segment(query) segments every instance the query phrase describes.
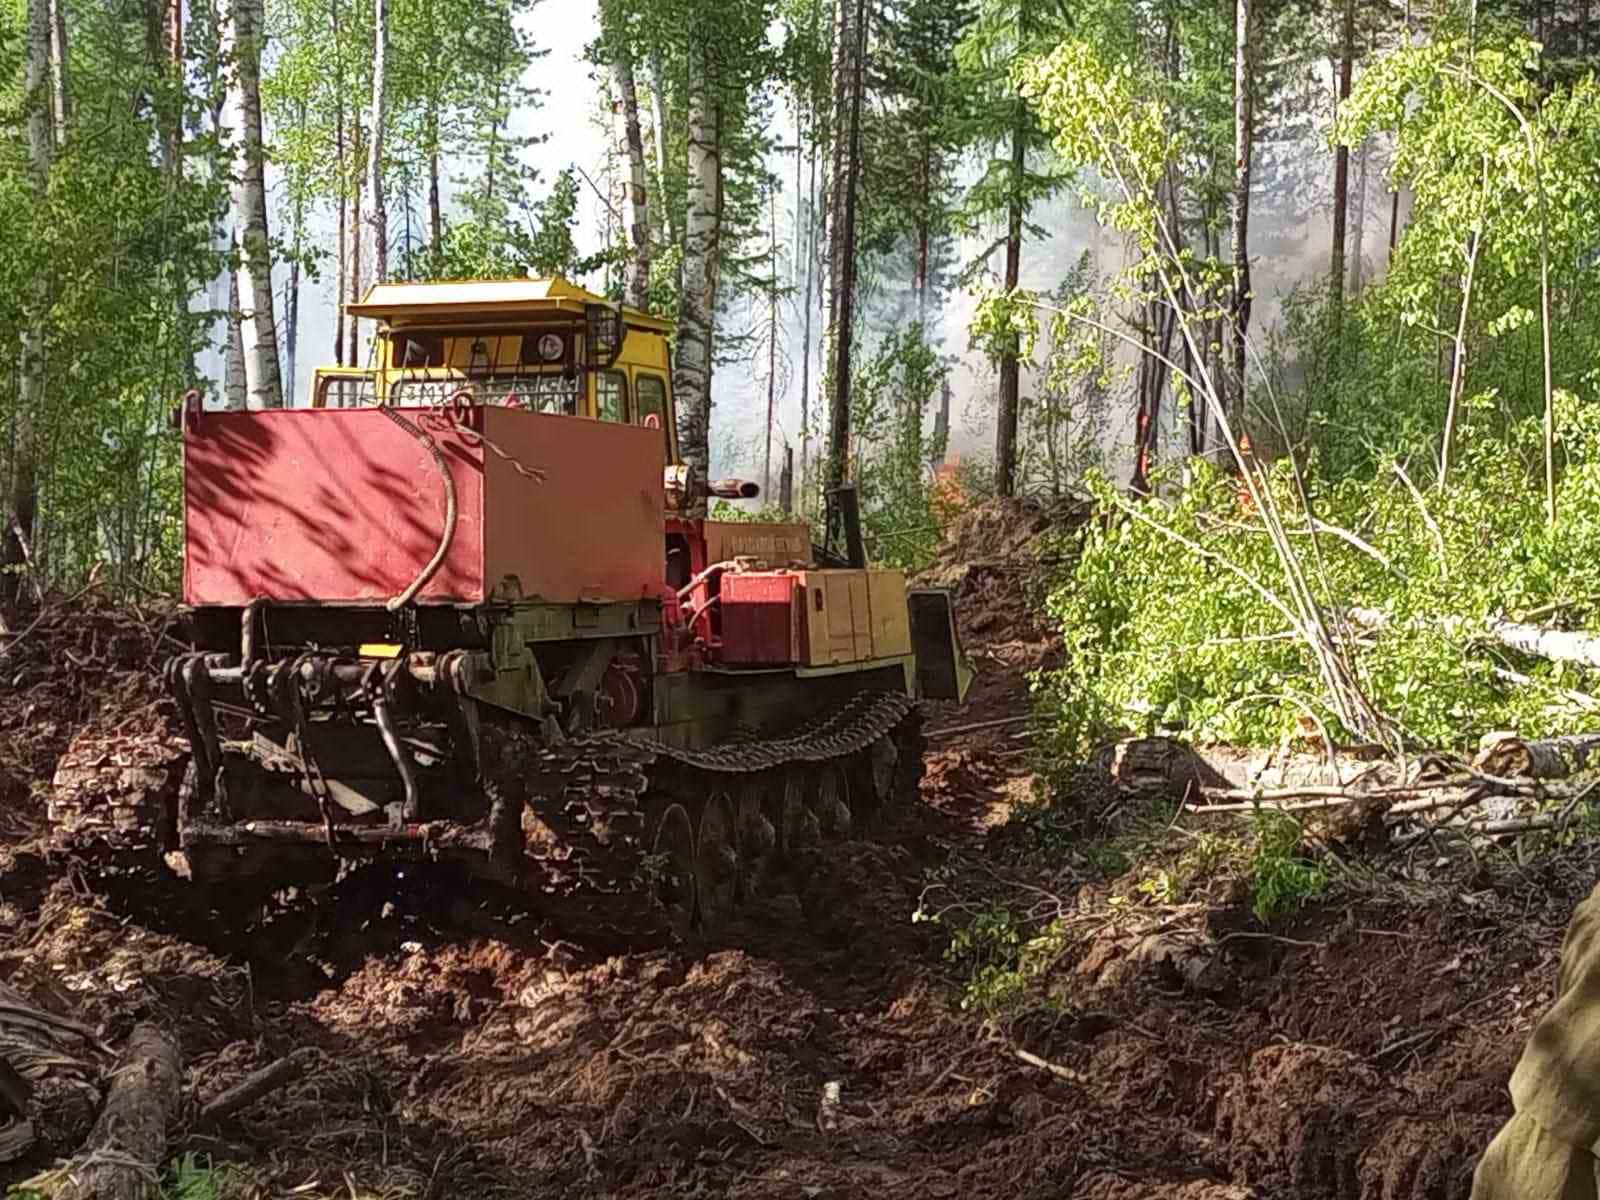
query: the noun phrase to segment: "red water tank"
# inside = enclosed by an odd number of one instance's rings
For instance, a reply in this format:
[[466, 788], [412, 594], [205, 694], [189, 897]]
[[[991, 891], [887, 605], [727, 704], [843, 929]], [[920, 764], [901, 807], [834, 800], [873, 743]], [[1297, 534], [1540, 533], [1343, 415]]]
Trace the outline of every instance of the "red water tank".
[[732, 666], [773, 666], [790, 665], [799, 661], [796, 611], [798, 585], [796, 577], [788, 572], [729, 572], [721, 576], [719, 606], [721, 610], [722, 661]]

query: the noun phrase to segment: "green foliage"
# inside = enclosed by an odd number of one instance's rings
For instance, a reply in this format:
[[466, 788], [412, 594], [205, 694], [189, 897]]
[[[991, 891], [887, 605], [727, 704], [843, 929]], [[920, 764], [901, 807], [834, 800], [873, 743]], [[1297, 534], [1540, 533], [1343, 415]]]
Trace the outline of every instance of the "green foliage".
[[[23, 96], [20, 86], [23, 4], [0, 7], [0, 114], [8, 139], [0, 164], [0, 373], [12, 386], [0, 389], [0, 480], [8, 485], [24, 448], [16, 436], [25, 419], [37, 459], [40, 519], [29, 533], [39, 583], [72, 586], [99, 563], [110, 591], [175, 585], [180, 568], [179, 448], [166, 420], [194, 376], [194, 356], [204, 342], [209, 313], [189, 309], [191, 288], [216, 274], [222, 260], [212, 247], [212, 224], [225, 200], [226, 170], [215, 138], [199, 137], [188, 145], [183, 179], [164, 171], [155, 149], [172, 120], [198, 120], [208, 100], [184, 93], [147, 44], [143, 12], [90, 5], [70, 9], [71, 105], [63, 141], [54, 150], [46, 196], [35, 198], [21, 132], [28, 108], [49, 98]], [[18, 386], [22, 331], [33, 326], [43, 331], [45, 389], [39, 408], [23, 414]], [[191, 44], [191, 69], [203, 68], [204, 33]], [[0, 507], [0, 529], [12, 523], [10, 502]]]
[[[1375, 705], [1423, 745], [1464, 745], [1490, 729], [1515, 728], [1530, 736], [1595, 728], [1596, 715], [1576, 709], [1565, 691], [1581, 684], [1570, 667], [1511, 658], [1476, 635], [1488, 617], [1546, 609], [1581, 627], [1594, 614], [1600, 584], [1600, 407], [1568, 396], [1557, 411], [1568, 464], [1560, 484], [1561, 523], [1548, 527], [1521, 452], [1536, 449], [1540, 433], [1531, 419], [1513, 429], [1508, 447], [1474, 408], [1463, 431], [1462, 468], [1445, 488], [1425, 497], [1426, 511], [1394, 472], [1325, 481], [1312, 471], [1320, 532], [1315, 549], [1328, 592], [1345, 605], [1382, 611], [1384, 628], [1364, 632], [1356, 660]], [[1306, 712], [1329, 722], [1335, 736], [1346, 736], [1323, 706], [1315, 664], [1282, 615], [1247, 579], [1272, 581], [1276, 567], [1270, 542], [1234, 478], [1196, 462], [1189, 486], [1169, 503], [1141, 505], [1139, 521], [1103, 479], [1095, 487], [1110, 519], [1084, 528], [1079, 559], [1051, 592], [1048, 608], [1068, 640], [1068, 664], [1044, 686], [1064, 744], [1085, 750], [1122, 731], [1161, 724], [1196, 740], [1273, 745], [1294, 734]], [[1309, 542], [1306, 514], [1284, 464], [1268, 477], [1292, 531]], [[1534, 683], [1511, 686], [1495, 671], [1509, 665]], [[1367, 550], [1326, 531], [1329, 527], [1358, 532]]]
[[532, 205], [526, 224], [514, 221], [504, 198], [471, 192], [463, 200], [464, 215], [446, 228], [444, 242], [428, 255], [429, 273], [444, 278], [492, 278], [558, 275], [573, 279], [601, 266], [606, 255], [585, 256], [579, 253], [574, 235], [578, 219], [579, 187], [573, 168], [560, 171], [548, 196]]
[[926, 340], [921, 324], [914, 324], [885, 336], [873, 358], [857, 370], [852, 386], [852, 426], [857, 432], [856, 478], [861, 498], [863, 531], [875, 562], [912, 569], [928, 565], [937, 551], [948, 513], [942, 512], [932, 490], [927, 464], [943, 458], [944, 446], [932, 444], [924, 430], [927, 414], [949, 370]]
[[969, 914], [959, 923], [953, 923], [943, 960], [957, 968], [964, 976], [959, 1007], [991, 1019], [1018, 1008], [1032, 983], [1048, 973], [1066, 950], [1065, 930], [1057, 922], [1031, 934], [1022, 921], [1003, 905], [992, 903]]
[[956, 46], [974, 19], [975, 0], [895, 0], [875, 24], [874, 72], [871, 84], [876, 99], [863, 114], [863, 167], [859, 252], [865, 259], [863, 275], [882, 284], [903, 278], [912, 289], [922, 277], [931, 302], [952, 282], [959, 189], [957, 175], [966, 132], [961, 127], [964, 80], [956, 69]]
[[191, 1153], [174, 1160], [169, 1166], [161, 1186], [160, 1200], [226, 1200], [231, 1196], [239, 1194], [242, 1178], [236, 1170], [228, 1165], [216, 1166], [208, 1159]]
[[755, 508], [748, 508], [731, 501], [715, 499], [710, 508], [709, 515], [710, 520], [746, 523], [781, 523], [793, 521], [795, 517], [785, 513], [774, 504], [767, 503]]
[[[1541, 78], [1546, 65], [1537, 45], [1493, 27], [1479, 30], [1472, 46], [1446, 28], [1436, 40], [1388, 54], [1370, 65], [1343, 111], [1335, 135], [1348, 145], [1379, 132], [1396, 138], [1391, 178], [1415, 194], [1414, 212], [1385, 279], [1365, 295], [1357, 313], [1343, 325], [1344, 344], [1330, 345], [1315, 305], [1301, 305], [1291, 332], [1301, 359], [1328, 363], [1312, 377], [1304, 405], [1330, 472], [1372, 471], [1388, 456], [1412, 459], [1419, 484], [1426, 484], [1438, 459], [1452, 364], [1437, 359], [1440, 343], [1461, 328], [1465, 339], [1464, 392], [1478, 422], [1515, 447], [1519, 422], [1542, 412], [1539, 253], [1542, 220], [1548, 240], [1553, 301], [1552, 342], [1555, 387], [1582, 394], [1600, 341], [1600, 324], [1581, 300], [1600, 280], [1600, 266], [1591, 250], [1600, 240], [1600, 211], [1593, 203], [1593, 165], [1600, 152], [1600, 87], [1591, 75], [1550, 88]], [[1475, 251], [1471, 300], [1466, 312], [1465, 273]]]
[[1257, 840], [1249, 870], [1254, 914], [1265, 924], [1270, 924], [1296, 911], [1307, 902], [1322, 895], [1328, 884], [1327, 875], [1321, 867], [1304, 858], [1301, 850], [1302, 828], [1291, 814], [1262, 807], [1254, 814]]

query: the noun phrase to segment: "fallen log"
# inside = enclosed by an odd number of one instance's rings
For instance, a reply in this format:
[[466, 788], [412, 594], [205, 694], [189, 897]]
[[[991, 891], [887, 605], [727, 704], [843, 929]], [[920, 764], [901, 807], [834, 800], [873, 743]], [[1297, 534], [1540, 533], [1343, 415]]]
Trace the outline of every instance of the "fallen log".
[[1493, 640], [1506, 647], [1537, 657], [1591, 667], [1600, 667], [1600, 635], [1579, 631], [1557, 630], [1535, 625], [1495, 619], [1488, 624], [1487, 633]]
[[1246, 798], [1263, 789], [1345, 788], [1358, 780], [1379, 777], [1389, 782], [1401, 774], [1390, 765], [1344, 751], [1336, 755], [1287, 752], [1281, 749], [1209, 747], [1202, 751], [1177, 739], [1155, 736], [1117, 742], [1102, 759], [1107, 776], [1123, 791], [1176, 798], [1213, 791], [1220, 797], [1231, 789]]
[[1496, 732], [1485, 735], [1472, 765], [1478, 772], [1508, 778], [1545, 779], [1562, 779], [1571, 777], [1600, 762], [1600, 734], [1579, 734], [1540, 740], [1530, 740], [1508, 732]]
[[26, 1186], [54, 1200], [151, 1200], [159, 1194], [159, 1168], [166, 1158], [168, 1126], [178, 1108], [181, 1096], [181, 1075], [178, 1049], [173, 1036], [157, 1024], [136, 1025], [112, 1074], [104, 1106], [86, 1141], [67, 1164]]
[[[1600, 668], [1600, 634], [1583, 631], [1559, 630], [1527, 623], [1495, 618], [1479, 623], [1459, 618], [1415, 619], [1404, 623], [1407, 628], [1436, 628], [1447, 635], [1455, 637], [1484, 637], [1505, 647], [1534, 657], [1593, 668]], [[1392, 625], [1390, 615], [1380, 610], [1356, 606], [1347, 609], [1345, 615], [1351, 623], [1364, 628], [1382, 630]]]
[[254, 1072], [232, 1087], [225, 1090], [202, 1107], [198, 1116], [197, 1124], [202, 1127], [212, 1125], [242, 1111], [266, 1096], [297, 1081], [307, 1073], [317, 1057], [317, 1051], [310, 1047], [302, 1047]]

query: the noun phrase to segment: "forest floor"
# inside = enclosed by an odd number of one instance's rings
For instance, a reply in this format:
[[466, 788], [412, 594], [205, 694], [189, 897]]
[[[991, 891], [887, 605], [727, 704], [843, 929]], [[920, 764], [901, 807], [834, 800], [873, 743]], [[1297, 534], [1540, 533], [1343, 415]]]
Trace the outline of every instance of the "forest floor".
[[[880, 842], [839, 842], [792, 874], [793, 887], [709, 944], [580, 944], [537, 916], [517, 918], [454, 894], [355, 877], [317, 905], [250, 936], [222, 936], [150, 890], [106, 887], [41, 851], [42, 793], [69, 735], [91, 721], [136, 739], [164, 721], [154, 681], [159, 622], [89, 608], [47, 621], [0, 666], [0, 979], [41, 1005], [95, 1023], [112, 1043], [152, 1015], [177, 1029], [192, 1097], [205, 1098], [298, 1046], [322, 1052], [309, 1078], [210, 1131], [178, 1128], [173, 1151], [212, 1164], [208, 1195], [392, 1198], [596, 1196], [1184, 1198], [1282, 1197], [1411, 1200], [1467, 1196], [1473, 1161], [1509, 1111], [1504, 1085], [1527, 1032], [1549, 998], [1562, 927], [1598, 870], [1588, 846], [1465, 876], [1372, 865], [1285, 925], [1263, 930], [1236, 886], [1142, 902], [1139, 884], [1197, 838], [1088, 787], [1061, 799], [1053, 822], [1028, 821], [1034, 788], [1020, 725], [931, 740], [923, 805]], [[1059, 645], [1026, 611], [1022, 572], [1004, 547], [982, 567], [957, 566], [964, 636], [982, 674], [965, 709], [931, 713], [931, 731], [1027, 713], [1027, 672], [1055, 661]], [[964, 1010], [983, 958], [946, 953], [957, 930], [1042, 912], [1057, 917], [1055, 951], [1017, 1004]]]

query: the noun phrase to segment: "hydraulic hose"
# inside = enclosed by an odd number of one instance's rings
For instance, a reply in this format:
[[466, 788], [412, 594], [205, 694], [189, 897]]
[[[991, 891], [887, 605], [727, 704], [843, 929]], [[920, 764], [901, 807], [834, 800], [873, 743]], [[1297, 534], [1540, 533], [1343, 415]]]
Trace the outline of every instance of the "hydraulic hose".
[[424, 446], [432, 457], [444, 484], [447, 510], [439, 544], [432, 557], [406, 589], [388, 601], [386, 606], [389, 611], [395, 611], [410, 603], [441, 567], [452, 545], [458, 516], [458, 501], [456, 487], [446, 459], [436, 440], [424, 430], [400, 414], [388, 404], [379, 407], [387, 417]]

